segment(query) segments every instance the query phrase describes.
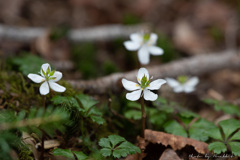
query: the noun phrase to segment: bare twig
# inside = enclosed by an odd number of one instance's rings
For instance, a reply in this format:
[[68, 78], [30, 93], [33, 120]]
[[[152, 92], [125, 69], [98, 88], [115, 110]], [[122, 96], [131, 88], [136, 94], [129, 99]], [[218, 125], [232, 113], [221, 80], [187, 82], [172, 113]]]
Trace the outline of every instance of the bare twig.
[[[138, 32], [142, 30], [148, 30], [149, 26], [150, 25], [144, 24], [137, 25], [131, 26], [125, 26], [118, 24], [114, 25], [106, 25], [89, 28], [81, 29], [73, 29], [68, 31], [67, 37], [70, 41], [74, 42], [85, 41], [89, 41], [110, 40], [115, 39], [121, 37], [128, 37], [131, 33], [136, 32]], [[0, 40], [8, 40], [29, 43], [33, 40], [41, 36], [45, 33], [49, 31], [50, 30], [46, 28], [34, 27], [25, 27], [9, 26], [0, 24]]]
[[[160, 78], [171, 77], [175, 77], [179, 75], [196, 75], [196, 76], [204, 74], [211, 73], [215, 71], [227, 68], [240, 68], [240, 53], [237, 54], [233, 51], [225, 51], [221, 53], [215, 53], [195, 56], [190, 58], [174, 61], [168, 64], [152, 66], [147, 68], [151, 75], [153, 75], [154, 79]], [[98, 94], [106, 93], [107, 91], [111, 91], [118, 92], [122, 87], [121, 80], [123, 77], [129, 80], [135, 80], [137, 74], [137, 70], [124, 73], [117, 73], [107, 76], [103, 77], [93, 80], [89, 80], [87, 81], [83, 80], [77, 81], [71, 80], [67, 81], [76, 89], [81, 89]]]

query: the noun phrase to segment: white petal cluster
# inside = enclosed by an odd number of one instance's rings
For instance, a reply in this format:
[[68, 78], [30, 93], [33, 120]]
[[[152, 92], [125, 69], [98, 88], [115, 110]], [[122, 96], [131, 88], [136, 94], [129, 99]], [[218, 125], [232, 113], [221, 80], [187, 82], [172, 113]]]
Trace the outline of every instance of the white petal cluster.
[[161, 55], [163, 54], [163, 50], [159, 47], [155, 46], [158, 37], [157, 34], [153, 33], [152, 33], [149, 35], [141, 33], [134, 33], [130, 35], [130, 41], [128, 41], [124, 42], [124, 46], [125, 46], [127, 50], [131, 51], [135, 51], [138, 50], [138, 58], [140, 62], [140, 63], [145, 65], [149, 63], [150, 55], [150, 54], [155, 55]]
[[193, 92], [195, 90], [195, 86], [199, 83], [199, 81], [198, 77], [193, 77], [189, 79], [184, 83], [180, 83], [179, 81], [172, 78], [166, 78], [167, 83], [172, 89], [173, 87], [173, 91], [176, 93], [184, 92], [187, 93]]
[[49, 93], [50, 89], [50, 88], [55, 91], [58, 92], [63, 92], [67, 89], [66, 88], [56, 83], [55, 82], [59, 81], [62, 77], [62, 73], [58, 71], [51, 71], [51, 68], [49, 64], [47, 63], [46, 63], [41, 66], [40, 75], [36, 74], [28, 74], [28, 78], [30, 78], [33, 82], [38, 83], [42, 83], [40, 87], [40, 94], [43, 95], [47, 95]]
[[[134, 91], [126, 94], [126, 98], [129, 100], [134, 101], [138, 100], [141, 96], [142, 94], [145, 100], [154, 101], [157, 99], [158, 95], [150, 91], [151, 90], [156, 90], [160, 89], [160, 88], [166, 81], [162, 79], [157, 79], [150, 83], [149, 76], [149, 74], [146, 68], [140, 68], [138, 72], [137, 78], [138, 82], [139, 83], [132, 82], [125, 79], [122, 79], [122, 83], [124, 88], [129, 91]], [[144, 85], [146, 84], [141, 84], [144, 77], [147, 79], [147, 86]]]

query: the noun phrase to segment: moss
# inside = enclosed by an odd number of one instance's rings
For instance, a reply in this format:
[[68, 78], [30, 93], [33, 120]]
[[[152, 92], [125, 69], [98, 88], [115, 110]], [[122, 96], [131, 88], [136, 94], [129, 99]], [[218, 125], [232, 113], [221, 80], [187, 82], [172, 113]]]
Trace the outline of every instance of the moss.
[[19, 151], [19, 155], [18, 153], [19, 157], [19, 160], [34, 160], [34, 158], [30, 155], [32, 155], [32, 151], [25, 145], [21, 145], [18, 149]]

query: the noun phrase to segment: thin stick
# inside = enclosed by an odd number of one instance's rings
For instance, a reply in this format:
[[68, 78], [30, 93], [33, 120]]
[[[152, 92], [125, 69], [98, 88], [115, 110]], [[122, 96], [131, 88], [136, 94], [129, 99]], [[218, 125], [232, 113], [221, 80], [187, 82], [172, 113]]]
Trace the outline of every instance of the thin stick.
[[145, 122], [146, 116], [144, 104], [144, 100], [142, 96], [140, 99], [141, 106], [142, 116], [142, 135], [141, 133], [142, 138], [145, 138], [145, 133], [144, 135], [145, 127]]
[[108, 103], [108, 108], [109, 110], [113, 115], [125, 120], [129, 121], [130, 123], [135, 124], [135, 122], [134, 121], [123, 116], [119, 114], [114, 110], [111, 108], [111, 102], [112, 102], [111, 98], [109, 98]]

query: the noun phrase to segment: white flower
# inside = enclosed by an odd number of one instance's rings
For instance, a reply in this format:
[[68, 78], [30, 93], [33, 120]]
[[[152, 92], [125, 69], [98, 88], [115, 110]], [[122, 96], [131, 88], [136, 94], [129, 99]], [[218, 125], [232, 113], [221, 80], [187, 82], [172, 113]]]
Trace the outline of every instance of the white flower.
[[150, 91], [151, 90], [156, 90], [160, 89], [161, 85], [162, 85], [167, 82], [166, 81], [162, 79], [157, 79], [150, 83], [148, 70], [144, 68], [140, 68], [137, 76], [138, 83], [132, 82], [125, 79], [122, 79], [122, 83], [125, 89], [129, 91], [134, 91], [126, 94], [126, 98], [129, 100], [134, 101], [138, 100], [142, 94], [143, 91], [144, 100], [154, 101], [157, 99], [158, 95]]
[[150, 55], [150, 54], [155, 55], [161, 55], [163, 54], [163, 50], [159, 47], [155, 46], [156, 42], [158, 37], [157, 34], [153, 33], [149, 34], [138, 33], [134, 33], [130, 35], [130, 40], [132, 41], [128, 41], [124, 42], [124, 46], [125, 46], [127, 50], [131, 51], [135, 51], [138, 50], [138, 57], [141, 64], [145, 64], [144, 65], [149, 63]]
[[34, 74], [28, 74], [28, 78], [30, 78], [33, 82], [38, 83], [42, 83], [40, 87], [40, 93], [41, 95], [45, 95], [49, 93], [49, 87], [53, 90], [57, 92], [63, 92], [67, 89], [66, 88], [56, 83], [55, 82], [59, 81], [62, 77], [62, 73], [58, 71], [51, 71], [51, 68], [49, 64], [47, 63], [46, 63], [41, 66], [40, 74], [42, 75]]
[[189, 79], [185, 76], [180, 76], [179, 75], [178, 80], [176, 80], [172, 78], [166, 78], [167, 84], [171, 87], [173, 88], [174, 92], [178, 93], [182, 92], [189, 93], [194, 91], [195, 90], [195, 86], [197, 85], [199, 81], [198, 77], [193, 77]]

